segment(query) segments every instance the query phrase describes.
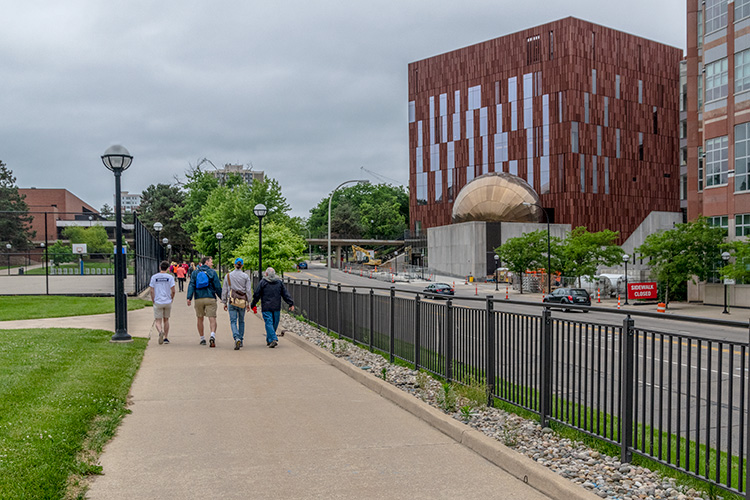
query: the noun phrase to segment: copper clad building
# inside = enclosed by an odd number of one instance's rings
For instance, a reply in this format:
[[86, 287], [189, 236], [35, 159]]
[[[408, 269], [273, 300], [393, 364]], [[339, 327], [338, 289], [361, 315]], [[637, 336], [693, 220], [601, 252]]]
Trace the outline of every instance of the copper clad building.
[[587, 226], [590, 230], [619, 229], [623, 242], [651, 211], [679, 212], [679, 66], [682, 50], [571, 17], [409, 64], [409, 148], [411, 229], [418, 233], [427, 228], [450, 224], [453, 205], [461, 188], [476, 177], [489, 172], [506, 172], [520, 176], [537, 192], [553, 223]]

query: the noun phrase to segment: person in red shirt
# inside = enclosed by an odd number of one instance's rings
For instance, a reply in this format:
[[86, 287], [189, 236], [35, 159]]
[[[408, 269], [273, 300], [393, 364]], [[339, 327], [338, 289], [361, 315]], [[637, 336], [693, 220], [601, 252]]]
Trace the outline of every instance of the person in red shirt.
[[180, 293], [184, 291], [184, 286], [186, 279], [187, 271], [185, 266], [179, 265], [174, 265], [174, 273], [177, 278]]

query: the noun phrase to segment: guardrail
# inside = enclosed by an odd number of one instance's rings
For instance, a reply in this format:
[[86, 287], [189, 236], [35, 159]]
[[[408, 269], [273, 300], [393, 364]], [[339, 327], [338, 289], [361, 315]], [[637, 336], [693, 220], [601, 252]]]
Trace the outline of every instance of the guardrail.
[[[641, 318], [665, 318], [663, 314], [571, 305], [565, 308], [611, 313], [615, 322], [601, 323], [552, 317], [550, 304], [487, 298], [459, 297], [479, 304], [480, 308], [457, 306], [450, 297], [443, 303], [424, 299], [425, 294], [382, 287], [367, 287], [364, 292], [354, 286], [288, 279], [284, 280], [295, 302], [297, 312], [321, 328], [388, 356], [392, 363], [397, 358], [452, 382], [470, 385], [479, 382], [487, 385], [488, 405], [500, 400], [538, 414], [541, 425], [557, 422], [620, 447], [620, 461], [630, 462], [635, 453], [734, 493], [746, 495], [750, 454], [748, 406], [748, 342], [733, 342], [659, 331], [636, 324]], [[749, 331], [749, 323], [669, 315], [671, 321], [712, 324]], [[533, 306], [540, 312], [529, 314], [503, 310], [506, 304]]]

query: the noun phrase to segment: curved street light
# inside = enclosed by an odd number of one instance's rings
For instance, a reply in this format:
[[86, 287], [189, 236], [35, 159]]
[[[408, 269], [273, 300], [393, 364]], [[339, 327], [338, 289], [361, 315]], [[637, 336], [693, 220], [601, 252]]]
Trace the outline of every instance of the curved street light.
[[328, 246], [327, 263], [327, 282], [330, 283], [331, 281], [331, 264], [332, 266], [331, 257], [331, 206], [332, 198], [336, 191], [344, 185], [352, 183], [369, 184], [369, 180], [347, 180], [338, 185], [331, 193], [329, 197], [328, 212], [328, 227], [327, 242]]
[[260, 203], [254, 207], [253, 211], [259, 221], [259, 244], [258, 267], [258, 279], [259, 281], [263, 278], [262, 257], [262, 221], [263, 217], [267, 215], [268, 209], [264, 204]]
[[122, 242], [122, 218], [121, 195], [121, 174], [131, 166], [133, 157], [126, 148], [120, 145], [115, 145], [108, 148], [101, 157], [104, 166], [115, 174], [115, 219], [116, 223], [115, 274], [115, 334], [111, 337], [111, 342], [132, 342], [132, 338], [127, 332], [127, 298], [124, 288], [125, 265]]

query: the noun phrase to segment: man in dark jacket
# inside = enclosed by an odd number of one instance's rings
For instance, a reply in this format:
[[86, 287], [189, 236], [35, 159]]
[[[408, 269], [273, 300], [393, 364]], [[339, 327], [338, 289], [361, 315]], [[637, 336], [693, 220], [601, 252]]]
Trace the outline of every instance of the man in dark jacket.
[[221, 296], [222, 290], [221, 284], [217, 274], [212, 268], [213, 262], [211, 257], [202, 257], [201, 263], [191, 275], [187, 293], [187, 305], [190, 306], [193, 298], [195, 295], [195, 308], [197, 319], [197, 327], [200, 338], [200, 345], [206, 345], [206, 341], [204, 335], [204, 317], [209, 317], [210, 335], [210, 347], [215, 347], [215, 335], [217, 324], [217, 308], [216, 299]]
[[269, 267], [264, 274], [264, 278], [259, 283], [253, 295], [251, 306], [254, 313], [257, 314], [257, 309], [256, 305], [259, 300], [261, 301], [262, 315], [265, 325], [267, 341], [267, 347], [274, 348], [278, 343], [276, 332], [279, 323], [282, 297], [290, 307], [290, 311], [294, 311], [294, 307], [292, 298], [285, 287], [283, 283], [276, 274], [274, 269]]

